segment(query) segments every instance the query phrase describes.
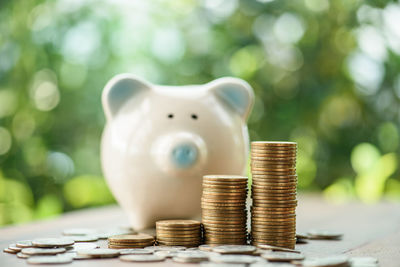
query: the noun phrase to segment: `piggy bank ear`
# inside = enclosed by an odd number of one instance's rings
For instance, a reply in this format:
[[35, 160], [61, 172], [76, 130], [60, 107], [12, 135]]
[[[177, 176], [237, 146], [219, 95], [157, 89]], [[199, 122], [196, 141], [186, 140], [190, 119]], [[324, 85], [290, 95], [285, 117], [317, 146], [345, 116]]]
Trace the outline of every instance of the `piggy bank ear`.
[[108, 82], [103, 90], [102, 97], [102, 101], [103, 109], [107, 119], [109, 120], [114, 116], [127, 100], [142, 92], [150, 89], [150, 85], [144, 81], [130, 74], [119, 74], [114, 77]]
[[237, 113], [246, 121], [252, 109], [254, 101], [254, 93], [252, 87], [248, 83], [241, 79], [230, 77], [225, 77], [213, 81], [209, 83], [210, 89], [222, 102], [228, 106]]

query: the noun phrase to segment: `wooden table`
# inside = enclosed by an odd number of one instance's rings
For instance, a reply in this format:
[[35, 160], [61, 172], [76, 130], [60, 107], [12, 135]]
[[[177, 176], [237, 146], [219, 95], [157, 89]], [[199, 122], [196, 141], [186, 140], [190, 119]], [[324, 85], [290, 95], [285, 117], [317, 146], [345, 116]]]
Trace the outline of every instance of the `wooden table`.
[[[339, 241], [331, 241], [313, 240], [306, 244], [297, 245], [296, 249], [300, 250], [307, 256], [324, 256], [340, 254], [345, 254], [351, 256], [370, 256], [378, 258], [381, 266], [388, 267], [393, 266], [400, 267], [400, 203], [382, 202], [378, 204], [368, 205], [355, 202], [348, 204], [336, 205], [325, 202], [321, 197], [312, 195], [300, 195], [297, 211], [297, 226], [298, 232], [305, 232], [310, 229], [324, 229], [338, 231], [344, 233], [344, 238]], [[113, 226], [127, 225], [127, 218], [118, 206], [109, 206], [100, 208], [91, 209], [68, 213], [58, 218], [19, 226], [3, 227], [0, 231], [0, 241], [1, 247], [6, 247], [15, 241], [43, 237], [52, 237], [61, 235], [63, 229], [80, 227], [101, 228]], [[88, 260], [74, 261], [71, 265], [76, 266], [125, 266], [136, 264], [122, 262], [117, 259], [106, 259], [104, 260]], [[25, 260], [18, 258], [14, 255], [0, 252], [0, 266], [27, 266]], [[169, 260], [163, 263], [153, 263], [150, 265], [167, 265], [184, 266]], [[102, 247], [106, 247], [106, 241], [98, 241]]]

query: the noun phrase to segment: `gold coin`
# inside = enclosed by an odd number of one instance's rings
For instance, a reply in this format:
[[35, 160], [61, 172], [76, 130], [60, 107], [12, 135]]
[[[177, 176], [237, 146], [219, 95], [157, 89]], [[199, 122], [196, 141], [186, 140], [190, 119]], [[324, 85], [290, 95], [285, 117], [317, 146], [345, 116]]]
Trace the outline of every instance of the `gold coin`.
[[220, 217], [210, 216], [202, 216], [202, 221], [224, 221], [228, 223], [234, 224], [241, 223], [247, 220], [245, 216], [229, 217], [225, 217], [219, 216]]
[[273, 183], [261, 182], [257, 180], [254, 180], [252, 184], [252, 189], [265, 189], [269, 190], [274, 189], [283, 189], [292, 190], [296, 189], [297, 185], [297, 183]]
[[246, 231], [247, 228], [246, 225], [240, 225], [236, 226], [217, 224], [210, 224], [208, 223], [204, 228], [205, 233], [209, 232], [207, 231], [216, 232], [216, 231], [223, 232], [241, 232]]
[[264, 201], [290, 201], [297, 200], [296, 196], [284, 196], [282, 197], [272, 196], [268, 194], [259, 194], [255, 193], [254, 195], [253, 193], [253, 200], [255, 199], [257, 200]]
[[196, 242], [200, 242], [201, 238], [200, 236], [194, 237], [171, 237], [159, 236], [161, 237], [157, 237], [157, 241], [168, 241], [166, 242], [179, 241]]
[[295, 182], [297, 183], [298, 180], [297, 177], [293, 177], [281, 178], [271, 177], [259, 175], [254, 175], [252, 178], [252, 182], [255, 181], [257, 182], [258, 181], [262, 183], [263, 182], [278, 183]]
[[297, 192], [297, 190], [293, 189], [288, 190], [286, 189], [253, 189], [252, 192], [253, 195], [254, 193], [261, 194], [268, 194], [275, 195], [279, 196], [279, 195], [292, 194], [296, 194]]
[[297, 143], [296, 142], [284, 141], [252, 141], [251, 144], [251, 146], [258, 146], [267, 147], [274, 146], [283, 147], [281, 146], [297, 147]]
[[287, 155], [283, 154], [253, 154], [252, 152], [251, 157], [251, 162], [259, 162], [257, 161], [265, 162], [263, 161], [272, 162], [280, 161], [285, 162], [296, 162], [297, 158], [297, 156], [292, 154]]
[[247, 199], [236, 199], [216, 198], [208, 198], [202, 197], [201, 200], [201, 202], [208, 203], [218, 203], [225, 204], [236, 205], [245, 204], [246, 200]]
[[296, 175], [296, 172], [295, 171], [291, 172], [269, 172], [259, 173], [255, 173], [257, 172], [253, 170], [252, 172], [257, 178], [257, 175], [272, 175], [274, 176], [283, 175], [281, 176], [286, 175]]
[[243, 191], [246, 189], [247, 189], [247, 183], [229, 185], [221, 184], [223, 185], [219, 184], [204, 182], [204, 180], [202, 184], [203, 190], [224, 191], [236, 190]]
[[109, 242], [128, 243], [133, 243], [150, 242], [154, 240], [154, 237], [150, 235], [144, 234], [130, 234], [126, 235], [118, 235], [109, 237], [108, 240]]
[[243, 182], [247, 181], [248, 177], [247, 176], [231, 175], [205, 175], [204, 177], [203, 175], [203, 180], [212, 181], [216, 181], [233, 182]]
[[292, 180], [296, 179], [296, 181], [298, 177], [295, 173], [295, 175], [276, 175], [260, 174], [254, 174], [253, 173], [252, 178], [257, 177], [265, 179], [294, 179]]
[[200, 226], [200, 222], [199, 221], [191, 220], [162, 220], [156, 222], [156, 227], [159, 226], [169, 227], [173, 228], [180, 227], [195, 227]]
[[247, 188], [246, 190], [228, 191], [217, 191], [207, 190], [203, 190], [203, 196], [218, 197], [234, 197], [241, 198], [246, 197], [247, 193]]
[[257, 151], [253, 150], [250, 155], [251, 159], [255, 158], [255, 160], [261, 160], [258, 158], [274, 158], [291, 159], [289, 160], [296, 159], [297, 161], [297, 152], [296, 150], [292, 151], [268, 151], [262, 150], [264, 151], [259, 150]]
[[279, 162], [260, 161], [252, 161], [250, 165], [255, 168], [264, 168], [269, 170], [270, 169], [274, 170], [275, 169], [292, 170], [296, 168], [296, 164], [282, 162], [278, 161]]
[[218, 209], [205, 209], [207, 208], [202, 209], [202, 215], [217, 216], [221, 216], [219, 215], [225, 216], [223, 215], [230, 216], [246, 216], [247, 212], [246, 209], [230, 210], [226, 210], [226, 211]]
[[245, 205], [238, 206], [220, 205], [213, 205], [201, 203], [201, 207], [203, 208], [219, 210], [239, 210], [237, 211], [244, 209]]

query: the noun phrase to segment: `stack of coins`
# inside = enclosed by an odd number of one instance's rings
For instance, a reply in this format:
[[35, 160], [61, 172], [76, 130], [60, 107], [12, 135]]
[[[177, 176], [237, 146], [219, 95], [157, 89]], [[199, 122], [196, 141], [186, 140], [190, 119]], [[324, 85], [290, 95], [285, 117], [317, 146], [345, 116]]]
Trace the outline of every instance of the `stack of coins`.
[[115, 249], [140, 248], [143, 248], [148, 246], [152, 246], [154, 243], [154, 237], [150, 235], [144, 234], [128, 234], [126, 235], [118, 235], [112, 236], [108, 238], [108, 248]]
[[252, 241], [254, 245], [264, 244], [289, 248], [293, 249], [296, 242], [296, 215], [295, 211], [297, 204], [296, 192], [297, 188], [296, 161], [297, 144], [293, 142], [251, 142], [251, 149], [252, 196], [253, 203], [251, 210], [251, 229]]
[[165, 220], [161, 221], [156, 221], [156, 232], [157, 242], [161, 245], [171, 246], [175, 246], [196, 247], [200, 245], [202, 240], [201, 235], [201, 224], [199, 221], [191, 220]]
[[246, 202], [247, 194], [248, 178], [243, 176], [227, 175], [207, 175], [203, 177], [203, 194], [201, 199], [202, 215], [202, 222], [204, 226], [204, 236], [206, 244], [224, 244], [241, 245], [247, 243], [247, 229], [246, 225], [247, 219]]

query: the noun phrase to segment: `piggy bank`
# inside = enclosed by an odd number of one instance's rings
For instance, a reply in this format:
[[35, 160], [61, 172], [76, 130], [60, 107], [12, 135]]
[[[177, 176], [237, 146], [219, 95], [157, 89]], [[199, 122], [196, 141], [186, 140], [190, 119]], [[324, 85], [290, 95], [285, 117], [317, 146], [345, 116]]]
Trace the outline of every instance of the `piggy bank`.
[[228, 77], [218, 79], [203, 85], [169, 86], [155, 85], [129, 74], [120, 74], [111, 79], [104, 88], [102, 95], [102, 103], [107, 122], [102, 136], [101, 147], [101, 160], [104, 176], [115, 198], [128, 215], [132, 228], [141, 229], [154, 226], [156, 220], [179, 218], [192, 218], [200, 215], [200, 200], [202, 192], [202, 176], [208, 174], [227, 174], [242, 175], [246, 173], [249, 145], [249, 139], [246, 121], [251, 111], [254, 100], [254, 93], [249, 84], [240, 79]]

